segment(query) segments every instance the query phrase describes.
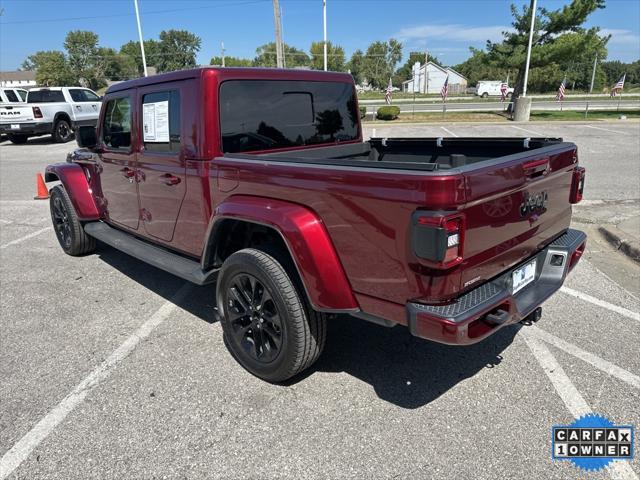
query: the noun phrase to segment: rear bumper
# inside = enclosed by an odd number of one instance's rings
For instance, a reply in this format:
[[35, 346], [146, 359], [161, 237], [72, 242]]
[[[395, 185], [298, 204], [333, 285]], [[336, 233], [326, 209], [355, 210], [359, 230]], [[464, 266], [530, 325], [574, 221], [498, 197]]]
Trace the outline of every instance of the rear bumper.
[[7, 134], [39, 135], [50, 134], [52, 131], [52, 123], [48, 122], [29, 122], [25, 123], [17, 123], [20, 127], [19, 129], [15, 129], [11, 128], [12, 124], [6, 123], [0, 124], [0, 133]]
[[[466, 345], [475, 343], [485, 338], [506, 325], [518, 322], [525, 318], [561, 287], [568, 273], [577, 263], [586, 245], [586, 234], [577, 230], [570, 229], [545, 248], [519, 265], [496, 278], [459, 297], [455, 302], [447, 305], [427, 305], [412, 303], [407, 304], [408, 326], [413, 335], [442, 343], [456, 345]], [[512, 294], [512, 274], [519, 267], [534, 259], [538, 260], [534, 281], [515, 294]], [[552, 258], [558, 263], [558, 256], [563, 256], [562, 265], [552, 265]]]

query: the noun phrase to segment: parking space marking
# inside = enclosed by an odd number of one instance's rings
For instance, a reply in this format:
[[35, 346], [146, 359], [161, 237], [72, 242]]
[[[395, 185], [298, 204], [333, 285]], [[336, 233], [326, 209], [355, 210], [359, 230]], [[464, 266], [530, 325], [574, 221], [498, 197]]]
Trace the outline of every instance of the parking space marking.
[[52, 230], [53, 227], [49, 226], [17, 239], [9, 242], [0, 246], [0, 249], [4, 249], [10, 246], [21, 243], [22, 242], [39, 235], [47, 231]]
[[562, 292], [598, 306], [609, 310], [636, 321], [640, 321], [640, 313], [629, 310], [623, 307], [618, 306], [591, 296], [587, 294], [574, 290], [568, 287], [563, 286], [560, 291]]
[[596, 368], [630, 385], [635, 388], [640, 389], [640, 377], [620, 367], [597, 356], [581, 349], [575, 345], [565, 341], [558, 337], [536, 326], [524, 327], [532, 331], [533, 335], [539, 339], [562, 350], [571, 355], [590, 364]]
[[518, 126], [510, 125], [510, 127], [516, 129], [520, 130], [539, 136], [545, 137], [548, 135], [534, 131], [519, 127]]
[[609, 132], [616, 133], [624, 135], [628, 135], [629, 133], [616, 130], [609, 129], [595, 126], [589, 125], [585, 125], [585, 127], [595, 129]]
[[[524, 327], [521, 331], [527, 345], [537, 361], [551, 382], [554, 388], [569, 411], [576, 419], [586, 414], [593, 412], [589, 405], [571, 381], [557, 360], [541, 340], [537, 339], [530, 329]], [[614, 461], [607, 469], [609, 476], [615, 480], [638, 480], [637, 476], [627, 461]]]
[[76, 386], [62, 401], [51, 410], [0, 459], [0, 480], [6, 479], [57, 426], [80, 404], [91, 391], [103, 381], [108, 378], [118, 364], [130, 355], [140, 342], [148, 337], [177, 307], [176, 303], [180, 302], [191, 288], [191, 284], [185, 284], [146, 321], [130, 336], [105, 360]]
[[458, 137], [460, 136], [456, 134], [451, 131], [443, 126], [440, 128], [442, 129], [449, 134], [454, 137]]

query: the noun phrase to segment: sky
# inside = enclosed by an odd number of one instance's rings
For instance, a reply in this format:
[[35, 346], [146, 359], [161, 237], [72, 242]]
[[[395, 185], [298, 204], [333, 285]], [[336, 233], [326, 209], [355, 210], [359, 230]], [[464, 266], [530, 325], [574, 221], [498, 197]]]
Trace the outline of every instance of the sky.
[[[344, 47], [348, 56], [356, 49], [364, 50], [373, 41], [395, 38], [403, 42], [405, 57], [411, 51], [428, 51], [438, 57], [444, 64], [454, 66], [469, 57], [469, 46], [483, 48], [487, 39], [499, 40], [502, 32], [511, 26], [510, 0], [327, 0], [328, 39]], [[63, 49], [64, 37], [69, 30], [91, 30], [98, 34], [101, 46], [118, 48], [129, 40], [138, 39], [133, 0], [0, 0], [0, 71], [18, 69], [27, 56], [39, 50]], [[208, 64], [211, 57], [220, 54], [222, 41], [229, 56], [254, 58], [256, 47], [274, 40], [272, 0], [139, 0], [144, 39], [158, 38], [159, 32], [168, 29], [187, 29], [202, 38], [202, 47], [197, 59], [199, 64]], [[587, 26], [598, 26], [612, 37], [609, 43], [609, 59], [629, 62], [640, 58], [640, 0], [607, 0], [607, 7], [590, 15]], [[312, 41], [322, 40], [322, 0], [280, 0], [284, 42], [307, 51]], [[538, 7], [557, 9], [569, 1], [538, 0]], [[528, 0], [512, 0], [517, 5], [528, 4]]]

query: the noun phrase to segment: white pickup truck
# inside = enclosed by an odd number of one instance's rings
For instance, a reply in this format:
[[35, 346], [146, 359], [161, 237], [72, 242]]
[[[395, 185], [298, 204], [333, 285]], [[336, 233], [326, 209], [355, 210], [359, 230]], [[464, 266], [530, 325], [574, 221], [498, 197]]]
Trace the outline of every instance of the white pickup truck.
[[96, 126], [101, 106], [101, 97], [91, 90], [80, 87], [49, 87], [30, 89], [27, 95], [26, 103], [12, 103], [8, 104], [0, 103], [0, 133], [8, 135], [10, 142], [17, 144], [24, 144], [30, 137], [51, 134], [55, 142], [62, 143], [67, 142], [74, 138], [74, 130], [81, 126]]

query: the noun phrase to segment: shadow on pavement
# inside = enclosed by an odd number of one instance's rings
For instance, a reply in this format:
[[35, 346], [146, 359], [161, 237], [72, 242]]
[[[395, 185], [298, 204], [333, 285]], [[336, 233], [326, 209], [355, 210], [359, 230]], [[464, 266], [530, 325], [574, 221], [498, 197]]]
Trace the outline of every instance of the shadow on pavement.
[[[447, 346], [413, 337], [405, 327], [386, 328], [342, 314], [330, 320], [327, 343], [319, 362], [284, 385], [290, 385], [301, 382], [318, 371], [329, 372], [345, 372], [371, 385], [380, 399], [408, 409], [418, 408], [434, 400], [460, 382], [474, 375], [483, 369], [497, 367], [502, 359], [501, 353], [511, 344], [518, 330], [517, 326], [505, 327], [489, 338], [475, 345], [464, 347]], [[101, 259], [141, 285], [170, 301], [177, 290], [184, 285], [185, 281], [107, 246], [99, 243], [97, 253]], [[210, 324], [216, 322], [214, 285], [200, 287], [193, 285], [191, 293], [176, 305]]]

